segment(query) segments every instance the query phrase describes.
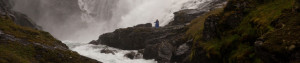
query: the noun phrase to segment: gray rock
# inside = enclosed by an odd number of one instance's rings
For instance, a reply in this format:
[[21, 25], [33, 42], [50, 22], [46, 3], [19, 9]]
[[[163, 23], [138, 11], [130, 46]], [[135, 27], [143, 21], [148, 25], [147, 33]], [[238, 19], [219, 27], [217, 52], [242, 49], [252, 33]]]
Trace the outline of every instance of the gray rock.
[[143, 54], [141, 53], [137, 53], [135, 57], [135, 59], [142, 59], [143, 58]]
[[152, 27], [152, 24], [151, 23], [147, 23], [145, 24], [140, 24], [133, 27]]
[[12, 10], [11, 15], [12, 19], [13, 18], [14, 23], [15, 23], [19, 25], [32, 28], [40, 30], [42, 30], [41, 26], [39, 26], [32, 21], [27, 15], [17, 12], [13, 12]]
[[115, 55], [115, 52], [118, 52], [115, 50], [111, 50], [107, 48], [104, 49], [99, 52], [107, 54], [111, 54]]
[[[90, 43], [93, 44], [98, 44], [98, 43], [112, 47], [118, 48], [126, 50], [138, 50], [143, 54], [143, 58], [148, 59], [154, 59], [159, 62], [157, 63], [162, 63], [179, 62], [188, 61], [188, 56], [191, 51], [189, 46], [191, 46], [192, 45], [188, 44], [183, 36], [185, 36], [185, 32], [186, 32], [188, 27], [187, 27], [193, 19], [203, 14], [209, 10], [217, 7], [216, 4], [219, 4], [224, 2], [227, 0], [219, 0], [221, 1], [212, 2], [208, 2], [201, 7], [209, 6], [204, 9], [206, 10], [195, 9], [191, 9], [179, 11], [175, 13], [174, 21], [172, 21], [167, 25], [163, 27], [157, 28], [153, 28], [148, 24], [141, 24], [133, 27], [118, 29], [113, 32], [104, 34], [100, 36], [98, 40], [92, 42], [98, 42], [96, 43]], [[211, 17], [205, 26], [207, 26], [205, 29], [205, 33], [209, 33], [208, 34], [204, 34], [207, 40], [214, 38], [218, 36], [216, 28], [217, 22], [214, 22], [220, 18], [217, 18]], [[207, 60], [205, 53], [206, 52], [201, 52], [200, 51], [199, 56], [206, 58], [202, 58], [200, 59], [204, 61]], [[135, 55], [133, 53], [125, 54], [125, 58], [126, 56], [130, 58], [131, 58]], [[177, 61], [172, 61], [175, 60]]]
[[173, 54], [172, 55], [174, 47], [170, 43], [166, 42], [161, 42], [163, 43], [154, 44], [156, 45], [151, 45], [146, 47], [145, 50], [143, 57], [146, 59], [154, 59], [160, 63], [170, 62], [171, 58]]
[[42, 28], [33, 22], [32, 21], [28, 16], [19, 12], [13, 11], [12, 8], [14, 5], [14, 4], [13, 0], [0, 0], [0, 14], [2, 15], [6, 15], [13, 19], [14, 23], [15, 23], [22, 26], [29, 27], [36, 29], [37, 29], [41, 30]]
[[177, 49], [175, 53], [177, 55], [181, 55], [185, 53], [190, 49], [188, 45], [186, 43], [181, 45], [177, 48]]
[[139, 48], [138, 53], [142, 53], [143, 54], [144, 53], [144, 49], [140, 49]]
[[136, 54], [135, 52], [131, 52], [124, 55], [124, 56], [128, 58], [133, 59], [135, 58]]
[[99, 45], [100, 43], [95, 40], [91, 40], [93, 41], [89, 42], [89, 44]]
[[131, 59], [141, 59], [143, 55], [141, 53], [131, 52], [126, 54], [123, 56]]
[[100, 36], [98, 40], [96, 41], [91, 42], [91, 44], [96, 44], [94, 45], [101, 44], [108, 45], [108, 46], [122, 49], [127, 50], [133, 50], [144, 49], [146, 45], [150, 44], [154, 44], [162, 42], [162, 39], [166, 39], [166, 41], [173, 42], [175, 42], [170, 44], [172, 44], [176, 43], [176, 40], [179, 39], [185, 30], [186, 30], [183, 25], [179, 25], [177, 26], [161, 27], [161, 28], [145, 27], [142, 26], [125, 28], [118, 29], [113, 32], [104, 34]]

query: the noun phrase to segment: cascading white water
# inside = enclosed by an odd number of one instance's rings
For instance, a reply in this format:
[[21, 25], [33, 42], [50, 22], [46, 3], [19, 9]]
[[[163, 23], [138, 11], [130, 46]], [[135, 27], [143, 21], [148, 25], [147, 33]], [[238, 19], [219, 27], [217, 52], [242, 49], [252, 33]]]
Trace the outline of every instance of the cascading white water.
[[[143, 0], [140, 2], [137, 3], [141, 3], [140, 5], [136, 6], [132, 9], [125, 15], [121, 17], [121, 22], [119, 23], [120, 27], [125, 27], [132, 26], [137, 24], [146, 23], [152, 23], [157, 19], [159, 20], [162, 25], [162, 26], [168, 24], [174, 16], [173, 13], [180, 10], [185, 9], [194, 9], [198, 7], [198, 5], [206, 1], [198, 0]], [[121, 0], [124, 1], [128, 1], [126, 0]]]
[[116, 50], [115, 54], [110, 54], [100, 53], [101, 50], [107, 48], [107, 46], [103, 45], [95, 45], [78, 42], [70, 41], [62, 41], [69, 46], [71, 50], [75, 51], [82, 55], [89, 57], [93, 59], [95, 59], [104, 63], [155, 63], [157, 62], [153, 60], [155, 59], [150, 60], [140, 59], [134, 59], [134, 60], [124, 57], [125, 54], [133, 51], [134, 52], [138, 52], [135, 50], [122, 50], [114, 48], [108, 47], [110, 50]]
[[167, 24], [171, 21], [174, 16], [173, 13], [180, 10], [185, 9], [194, 9], [198, 7], [198, 5], [211, 1], [212, 0], [78, 0], [79, 6], [82, 11], [83, 11], [81, 17], [82, 21], [87, 23], [88, 27], [84, 29], [80, 30], [78, 30], [73, 34], [76, 36], [70, 36], [75, 38], [67, 39], [69, 40], [74, 40], [84, 42], [88, 42], [88, 41], [97, 39], [100, 34], [108, 32], [112, 32], [114, 30], [118, 28], [123, 28], [133, 26], [138, 24], [151, 23], [152, 23], [157, 19], [159, 20], [162, 26], [166, 25]]
[[82, 42], [88, 42], [97, 39], [99, 35], [107, 32], [111, 32], [118, 28], [123, 28], [145, 23], [153, 23], [156, 19], [160, 20], [161, 25], [165, 25], [172, 20], [174, 12], [184, 9], [193, 9], [198, 7], [198, 5], [207, 4], [203, 2], [209, 2], [214, 0], [76, 0], [78, 1], [70, 0], [14, 0], [16, 4], [13, 10], [21, 12], [27, 15], [34, 20], [37, 24], [42, 26], [44, 30], [49, 32], [57, 38], [61, 40], [70, 40]]
[[198, 5], [208, 1], [210, 0], [79, 0], [79, 3], [81, 10], [85, 11], [82, 16], [83, 21], [90, 22], [97, 22], [101, 21], [101, 22], [105, 21], [105, 22], [118, 28], [122, 28], [144, 23], [151, 23], [158, 19], [161, 21], [162, 25], [166, 25], [173, 17], [173, 13], [180, 10], [185, 9], [194, 9], [198, 7]]
[[111, 32], [118, 28], [123, 28], [133, 26], [139, 24], [149, 23], [153, 23], [157, 18], [163, 26], [169, 23], [174, 17], [173, 13], [180, 10], [185, 9], [196, 9], [194, 8], [200, 9], [208, 4], [215, 0], [77, 0], [79, 1], [69, 0], [14, 0], [16, 4], [13, 10], [21, 12], [27, 15], [34, 20], [37, 24], [43, 26], [44, 30], [49, 32], [57, 38], [61, 40], [72, 40], [70, 41], [62, 41], [66, 44], [73, 50], [76, 51], [82, 55], [101, 61], [105, 63], [155, 63], [155, 60], [136, 59], [132, 60], [124, 57], [123, 55], [129, 51], [115, 49], [119, 51], [116, 55], [100, 53], [100, 51], [105, 46], [101, 45], [90, 45], [86, 43], [90, 41], [98, 39], [99, 35], [107, 32]]
[[[101, 34], [110, 31], [110, 32], [118, 28], [123, 28], [145, 23], [151, 23], [155, 21], [157, 19], [164, 25], [171, 21], [174, 16], [173, 13], [180, 10], [185, 9], [193, 9], [198, 8], [198, 6], [202, 4], [208, 3], [212, 0], [78, 0], [79, 4], [81, 10], [84, 11], [81, 17], [82, 21], [89, 23], [90, 23], [91, 28], [95, 28], [95, 26], [98, 27], [98, 30], [88, 30], [91, 31], [96, 31]], [[76, 51], [82, 55], [101, 61], [105, 63], [155, 63], [155, 61], [153, 60], [137, 59], [131, 60], [133, 59], [125, 58], [124, 55], [130, 51], [114, 49], [120, 51], [116, 53], [116, 55], [100, 53], [100, 50], [104, 48], [104, 45], [92, 45], [81, 42], [65, 41], [64, 41], [72, 50]], [[97, 36], [99, 35], [89, 34], [91, 36]]]

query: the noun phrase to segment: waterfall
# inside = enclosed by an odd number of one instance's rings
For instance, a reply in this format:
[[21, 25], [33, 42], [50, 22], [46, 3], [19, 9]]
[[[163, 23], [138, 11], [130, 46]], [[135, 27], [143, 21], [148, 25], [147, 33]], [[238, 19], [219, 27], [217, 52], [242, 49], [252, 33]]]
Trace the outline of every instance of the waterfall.
[[126, 51], [122, 50], [117, 50], [121, 52], [114, 55], [103, 54], [99, 52], [104, 47], [101, 45], [96, 46], [94, 45], [90, 45], [86, 43], [90, 41], [98, 39], [99, 35], [107, 32], [111, 32], [118, 28], [124, 28], [133, 26], [139, 24], [149, 23], [153, 23], [157, 18], [163, 26], [169, 23], [174, 17], [173, 13], [180, 10], [187, 9], [200, 9], [214, 0], [80, 0], [76, 1], [72, 0], [12, 0], [15, 1], [14, 10], [21, 12], [29, 16], [35, 22], [39, 25], [43, 27], [44, 30], [49, 32], [57, 38], [67, 44], [72, 50], [76, 51], [82, 55], [101, 61], [105, 63], [143, 63], [147, 62], [148, 63], [152, 63], [156, 61], [152, 60], [137, 59], [133, 60], [123, 57]]
[[153, 23], [156, 19], [160, 20], [161, 24], [164, 25], [168, 24], [173, 18], [173, 13], [180, 10], [185, 9], [195, 9], [201, 4], [212, 1], [213, 0], [79, 0], [75, 1], [63, 0], [12, 0], [16, 2], [15, 3], [14, 10], [21, 12], [29, 16], [35, 22], [39, 25], [43, 27], [43, 30], [48, 31], [58, 39], [63, 40], [70, 40], [84, 42], [88, 42], [97, 39], [99, 35], [107, 32], [111, 32], [118, 28], [123, 28], [145, 23]]
[[173, 13], [180, 10], [185, 9], [193, 9], [198, 8], [198, 5], [208, 1], [200, 0], [78, 0], [81, 10], [85, 12], [82, 16], [83, 21], [90, 22], [100, 21], [104, 21], [109, 24], [115, 26], [119, 28], [122, 28], [144, 23], [151, 23], [157, 19], [161, 21], [163, 25], [166, 25], [173, 17]]
[[[133, 26], [139, 24], [149, 23], [153, 23], [156, 19], [160, 20], [162, 26], [167, 24], [172, 20], [174, 16], [173, 13], [180, 10], [185, 9], [193, 9], [198, 8], [199, 5], [210, 0], [78, 0], [79, 6], [82, 11], [83, 11], [82, 14], [81, 18], [84, 22], [88, 23], [89, 27], [83, 31], [76, 31], [79, 32], [75, 34], [77, 34], [90, 33], [84, 35], [90, 36], [86, 39], [81, 39], [82, 40], [92, 40], [88, 38], [97, 39], [100, 34], [107, 32], [111, 32], [116, 29], [119, 28], [123, 28]], [[94, 31], [92, 32], [85, 32], [87, 31]], [[97, 35], [94, 34], [99, 34]]]
[[[152, 23], [157, 19], [164, 25], [168, 24], [173, 18], [174, 17], [173, 13], [180, 10], [187, 9], [195, 9], [207, 4], [212, 1], [210, 0], [78, 0], [79, 4], [81, 10], [84, 11], [81, 17], [83, 22], [84, 21], [93, 24], [97, 27], [100, 27], [101, 30], [99, 30], [98, 29], [98, 33], [104, 33], [102, 30], [111, 31], [110, 32], [118, 28], [123, 28], [145, 23]], [[80, 42], [68, 41], [64, 41], [71, 49], [85, 56], [87, 56], [91, 58], [96, 59], [105, 63], [153, 63], [157, 62], [153, 60], [137, 59], [132, 60], [124, 57], [124, 54], [128, 53], [130, 51], [125, 50], [121, 50], [113, 48], [108, 48], [119, 51], [116, 54], [116, 55], [100, 53], [100, 51], [106, 46], [102, 45], [92, 45]], [[133, 50], [131, 51], [135, 51], [137, 50]], [[90, 27], [93, 28], [95, 27]], [[96, 30], [91, 30], [94, 31]]]

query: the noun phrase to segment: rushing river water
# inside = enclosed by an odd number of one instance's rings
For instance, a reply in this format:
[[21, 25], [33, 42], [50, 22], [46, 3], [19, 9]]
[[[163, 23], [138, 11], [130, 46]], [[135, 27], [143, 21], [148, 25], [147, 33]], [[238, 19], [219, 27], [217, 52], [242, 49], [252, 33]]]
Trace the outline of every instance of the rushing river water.
[[[140, 59], [130, 59], [126, 57], [124, 57], [125, 54], [131, 52], [138, 52], [135, 50], [122, 50], [114, 48], [108, 47], [104, 45], [93, 45], [84, 43], [68, 41], [65, 41], [63, 42], [69, 46], [71, 50], [76, 51], [80, 54], [84, 56], [86, 56], [97, 60], [105, 63], [155, 63], [157, 62], [153, 60], [155, 59], [150, 60]], [[116, 53], [114, 54], [110, 54], [100, 53], [101, 50], [107, 48], [111, 50], [116, 50]]]

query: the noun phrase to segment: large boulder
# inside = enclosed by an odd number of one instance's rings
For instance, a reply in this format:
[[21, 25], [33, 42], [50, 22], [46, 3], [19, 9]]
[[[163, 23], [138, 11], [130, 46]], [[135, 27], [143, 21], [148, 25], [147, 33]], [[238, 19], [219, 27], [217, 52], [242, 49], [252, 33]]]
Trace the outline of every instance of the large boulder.
[[104, 34], [99, 37], [98, 42], [100, 42], [102, 44], [122, 49], [134, 50], [141, 49], [145, 47], [145, 41], [150, 38], [153, 32], [153, 28], [145, 27], [141, 28], [132, 28], [122, 29], [118, 29], [112, 33], [108, 33]]
[[[227, 0], [218, 0], [214, 2], [208, 2], [202, 5], [205, 7], [205, 10], [201, 10], [204, 8], [198, 9], [194, 9], [182, 10], [175, 13], [174, 12], [175, 16], [173, 21], [172, 21], [167, 25], [163, 27], [158, 28], [154, 28], [149, 24], [141, 24], [133, 27], [125, 28], [118, 29], [113, 32], [108, 33], [101, 35], [97, 41], [93, 41], [89, 43], [91, 44], [95, 44], [96, 45], [101, 44], [121, 49], [128, 50], [138, 50], [143, 54], [143, 58], [148, 59], [154, 59], [160, 63], [168, 63], [175, 62], [173, 63], [182, 62], [187, 62], [190, 54], [191, 52], [192, 46], [191, 48], [192, 41], [187, 41], [185, 36], [185, 32], [187, 31], [189, 23], [194, 19], [202, 15], [212, 9], [219, 7], [219, 6], [215, 4], [219, 4], [226, 1]], [[209, 29], [211, 28], [215, 28], [218, 26], [213, 26], [211, 27], [207, 27], [205, 28], [209, 30], [205, 32], [208, 33], [206, 37], [211, 38], [217, 36], [212, 34], [217, 32], [217, 30], [213, 29]], [[205, 52], [201, 52], [198, 54], [205, 58], [201, 58], [204, 62], [208, 62], [210, 61], [205, 61], [207, 58], [205, 54], [207, 54]], [[219, 18], [211, 18], [211, 22], [207, 22], [207, 25], [216, 25], [217, 22], [212, 22]], [[133, 58], [134, 58], [135, 53], [129, 53], [124, 56], [126, 57]], [[203, 50], [198, 50], [201, 51]]]
[[145, 49], [143, 57], [146, 59], [151, 59], [155, 58], [156, 61], [158, 61], [158, 63], [161, 63], [170, 62], [171, 58], [173, 54], [174, 46], [171, 44], [167, 42], [161, 42], [163, 43], [159, 43], [154, 45], [148, 45]]
[[191, 48], [192, 42], [190, 41], [188, 42], [183, 44], [176, 48], [176, 49], [173, 54], [173, 56], [171, 60], [171, 62], [184, 62], [188, 61], [189, 56], [191, 52], [191, 50], [192, 46]]
[[[175, 52], [176, 48], [185, 43], [184, 37], [184, 31], [186, 31], [186, 29], [185, 25], [168, 26], [166, 27], [156, 28], [150, 27], [148, 26], [150, 25], [144, 24], [133, 27], [125, 28], [121, 29], [117, 29], [117, 30], [111, 33], [108, 33], [101, 35], [97, 41], [91, 41], [90, 44], [98, 45], [99, 44], [107, 45], [108, 46], [126, 50], [139, 50], [139, 53], [129, 53], [124, 56], [127, 57], [131, 59], [135, 59], [142, 54], [143, 54], [143, 58], [148, 59], [154, 59], [158, 61], [160, 63], [171, 62], [171, 60], [174, 54], [173, 53]], [[189, 52], [187, 51], [185, 51], [184, 54], [184, 55]], [[181, 46], [183, 47], [181, 49], [186, 47]]]

